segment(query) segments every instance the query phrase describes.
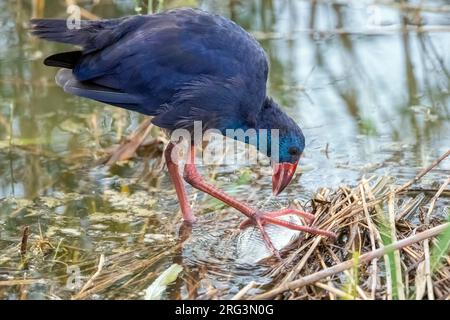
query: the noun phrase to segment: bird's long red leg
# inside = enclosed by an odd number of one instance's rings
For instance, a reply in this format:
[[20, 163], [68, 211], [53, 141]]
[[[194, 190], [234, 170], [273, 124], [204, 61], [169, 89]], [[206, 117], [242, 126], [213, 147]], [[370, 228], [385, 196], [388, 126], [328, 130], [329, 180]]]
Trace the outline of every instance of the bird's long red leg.
[[170, 141], [164, 152], [167, 167], [173, 184], [174, 184], [177, 195], [182, 213], [183, 219], [188, 222], [194, 222], [196, 219], [192, 212], [191, 207], [189, 203], [186, 190], [184, 184], [184, 182], [179, 173], [179, 167], [177, 162], [178, 158], [178, 153], [176, 149], [176, 145], [171, 142]]
[[301, 215], [310, 220], [314, 217], [311, 215], [297, 210], [291, 209], [271, 212], [266, 215], [258, 210], [254, 209], [242, 202], [237, 200], [210, 184], [204, 181], [202, 176], [199, 173], [195, 165], [195, 151], [194, 147], [191, 147], [191, 157], [189, 162], [185, 164], [184, 173], [184, 179], [195, 188], [204, 192], [220, 200], [241, 212], [254, 222], [258, 227], [266, 244], [273, 253], [278, 257], [280, 257], [277, 249], [273, 245], [265, 230], [264, 225], [266, 223], [283, 226], [287, 228], [324, 236], [335, 237], [334, 233], [318, 229], [312, 227], [296, 225], [283, 220], [276, 219], [275, 217], [293, 213]]

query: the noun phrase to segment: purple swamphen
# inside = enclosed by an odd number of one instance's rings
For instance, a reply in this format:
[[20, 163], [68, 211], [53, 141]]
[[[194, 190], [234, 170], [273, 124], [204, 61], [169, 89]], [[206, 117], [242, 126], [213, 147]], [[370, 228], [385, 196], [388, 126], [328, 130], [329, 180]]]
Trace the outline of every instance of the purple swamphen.
[[[50, 19], [31, 19], [31, 33], [43, 39], [80, 46], [81, 50], [56, 54], [45, 59], [45, 65], [63, 68], [56, 75], [56, 82], [68, 93], [153, 116], [152, 123], [171, 132], [180, 128], [192, 130], [194, 121], [202, 121], [204, 130], [212, 128], [224, 132], [228, 129], [257, 129], [275, 129], [279, 130], [278, 156], [270, 155], [273, 167], [273, 191], [275, 195], [281, 192], [291, 181], [304, 148], [305, 142], [301, 129], [275, 102], [266, 95], [266, 85], [268, 73], [268, 63], [264, 50], [252, 36], [235, 23], [223, 17], [195, 9], [177, 9], [152, 15], [140, 15], [108, 20], [90, 21], [81, 21], [78, 28], [68, 28], [66, 20]], [[330, 232], [303, 225], [295, 225], [277, 217], [296, 213], [311, 222], [315, 216], [298, 210], [288, 209], [265, 213], [231, 197], [203, 180], [192, 161], [185, 163], [183, 178], [187, 183], [237, 209], [249, 218], [241, 225], [255, 223], [261, 231], [264, 240], [273, 253], [279, 256], [263, 227], [267, 223], [325, 236], [335, 236]], [[166, 147], [165, 156], [170, 176], [175, 186], [184, 220], [191, 222], [195, 221], [175, 157], [171, 156], [177, 145], [172, 142]], [[190, 154], [193, 160], [195, 149], [193, 143]]]

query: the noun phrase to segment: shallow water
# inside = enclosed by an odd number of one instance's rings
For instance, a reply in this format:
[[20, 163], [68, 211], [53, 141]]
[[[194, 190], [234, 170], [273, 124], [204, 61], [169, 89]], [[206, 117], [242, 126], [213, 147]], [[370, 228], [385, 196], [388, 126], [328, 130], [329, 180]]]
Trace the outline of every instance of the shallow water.
[[[165, 298], [229, 298], [250, 281], [267, 282], [267, 264], [256, 262], [265, 250], [258, 242], [249, 241], [251, 230], [241, 232], [237, 227], [242, 220], [241, 215], [207, 196], [189, 189], [199, 221], [191, 230], [181, 223], [176, 198], [165, 170], [159, 172], [161, 146], [155, 147], [150, 156], [143, 151], [129, 162], [108, 169], [97, 161], [102, 152], [135, 130], [143, 116], [65, 94], [53, 81], [55, 70], [42, 66], [44, 56], [68, 47], [32, 39], [26, 32], [26, 24], [30, 16], [65, 17], [65, 7], [55, 2], [46, 5], [43, 11], [32, 7], [29, 1], [0, 1], [0, 280], [24, 279], [45, 279], [44, 283], [31, 284], [26, 288], [15, 286], [0, 286], [0, 298], [68, 298], [81, 289], [68, 286], [68, 267], [79, 267], [82, 284], [94, 273], [100, 254], [104, 254], [112, 267], [130, 268], [162, 251], [168, 253], [147, 267], [136, 266], [133, 272], [90, 298], [138, 298], [155, 277], [174, 262], [183, 265], [183, 276], [167, 291]], [[301, 162], [301, 176], [276, 200], [271, 195], [270, 168], [252, 168], [240, 165], [201, 168], [220, 187], [259, 208], [269, 210], [287, 206], [295, 200], [305, 204], [320, 187], [334, 188], [342, 184], [354, 185], [363, 175], [390, 175], [401, 183], [411, 178], [450, 147], [450, 98], [449, 94], [450, 46], [449, 11], [443, 7], [444, 1], [422, 1], [427, 9], [407, 14], [409, 20], [416, 23], [421, 19], [428, 26], [442, 26], [428, 33], [402, 31], [405, 13], [392, 6], [373, 5], [369, 0], [350, 5], [312, 4], [308, 1], [194, 1], [165, 1], [165, 6], [192, 5], [230, 17], [256, 36], [268, 53], [270, 66], [269, 92], [301, 126], [307, 139], [307, 147]], [[136, 13], [136, 0], [115, 1], [83, 2], [86, 9], [106, 19]], [[30, 249], [28, 264], [21, 261], [18, 247], [24, 225], [31, 226], [30, 247], [41, 236], [51, 242], [52, 250], [42, 241]], [[450, 162], [446, 161], [422, 180], [423, 186], [436, 186], [450, 170]], [[440, 202], [437, 211], [442, 213], [447, 202]], [[292, 235], [283, 233], [284, 242], [288, 243]]]

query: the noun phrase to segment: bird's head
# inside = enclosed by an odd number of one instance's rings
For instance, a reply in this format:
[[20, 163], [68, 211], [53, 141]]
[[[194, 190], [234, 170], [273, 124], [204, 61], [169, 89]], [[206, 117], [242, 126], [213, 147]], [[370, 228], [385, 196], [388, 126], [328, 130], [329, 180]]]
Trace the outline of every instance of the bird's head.
[[299, 160], [305, 147], [305, 138], [300, 128], [295, 121], [279, 108], [279, 106], [271, 99], [266, 99], [264, 106], [258, 120], [258, 127], [268, 129], [278, 129], [278, 136], [276, 140], [272, 133], [269, 138], [269, 142], [267, 148], [267, 154], [271, 159], [273, 170], [272, 182], [274, 195], [278, 195], [288, 186], [292, 179], [296, 170]]
[[279, 154], [278, 159], [272, 155], [271, 157], [273, 169], [272, 183], [273, 189], [273, 194], [277, 195], [283, 191], [291, 181], [296, 170], [300, 157], [303, 152], [305, 144], [305, 139], [299, 127], [289, 118], [293, 122], [290, 127], [290, 130], [284, 132], [280, 130], [279, 143]]

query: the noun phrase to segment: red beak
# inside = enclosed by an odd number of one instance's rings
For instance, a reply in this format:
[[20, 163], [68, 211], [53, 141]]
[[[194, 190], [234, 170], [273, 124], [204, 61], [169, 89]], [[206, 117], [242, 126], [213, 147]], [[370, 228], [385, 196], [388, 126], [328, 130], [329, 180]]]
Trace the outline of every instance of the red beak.
[[280, 163], [274, 164], [273, 169], [272, 183], [273, 187], [273, 193], [275, 196], [282, 192], [290, 182], [292, 179], [296, 170], [298, 162], [293, 163]]

